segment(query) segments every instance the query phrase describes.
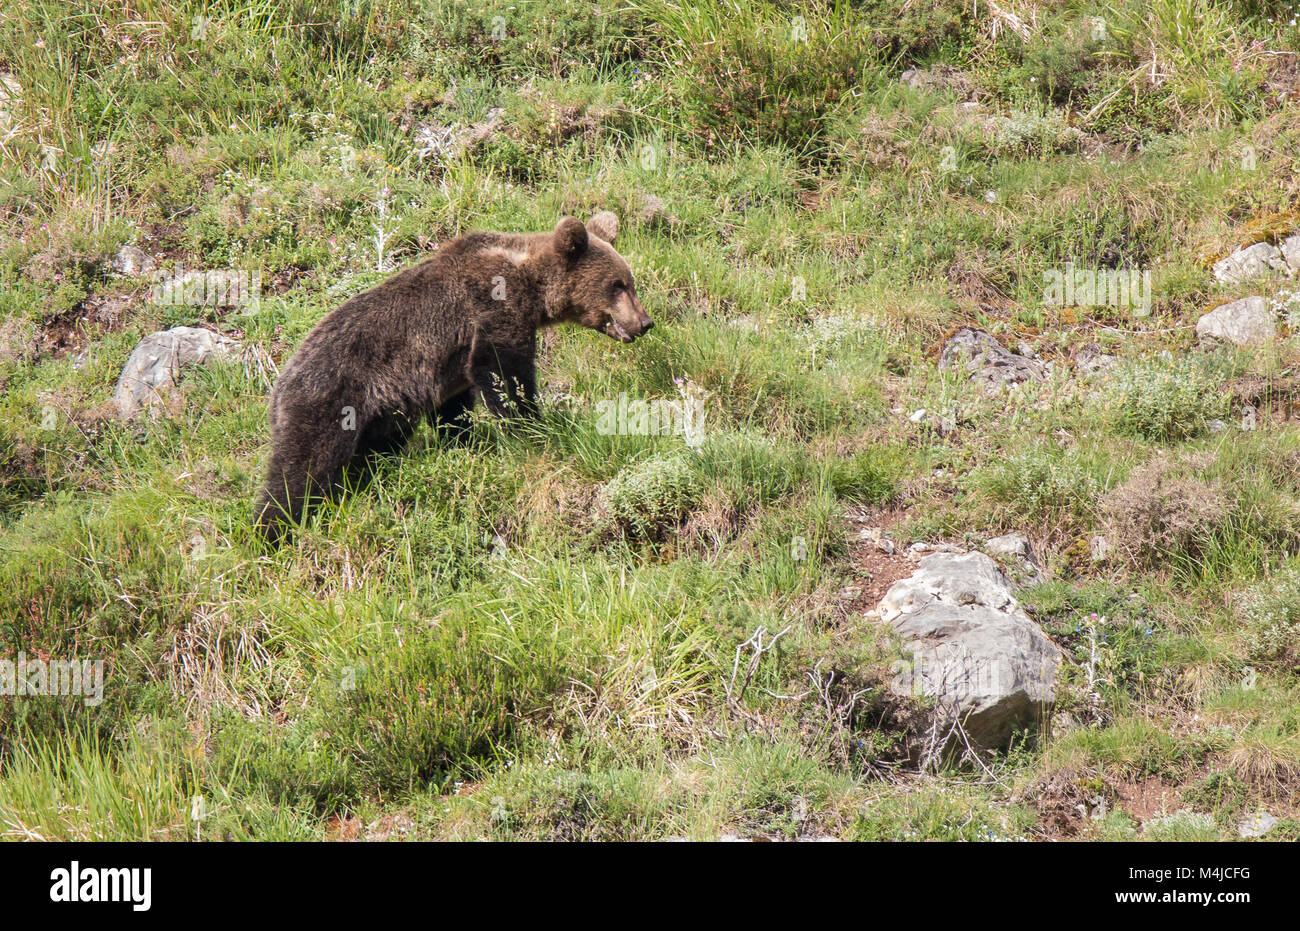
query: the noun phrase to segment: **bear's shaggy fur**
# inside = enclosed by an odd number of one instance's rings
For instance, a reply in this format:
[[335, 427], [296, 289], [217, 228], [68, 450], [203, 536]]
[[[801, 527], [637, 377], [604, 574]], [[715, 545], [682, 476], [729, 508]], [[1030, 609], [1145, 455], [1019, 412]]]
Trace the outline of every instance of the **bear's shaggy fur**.
[[565, 322], [576, 322], [628, 343], [654, 325], [639, 303], [629, 266], [610, 244], [617, 234], [617, 217], [605, 211], [584, 224], [565, 216], [551, 232], [538, 234], [471, 233], [439, 246], [435, 255], [342, 304], [314, 326], [277, 381], [270, 399], [272, 451], [266, 484], [254, 514], [258, 530], [267, 542], [278, 542], [288, 523], [300, 521], [312, 499], [337, 490], [349, 468], [400, 452], [422, 417], [454, 432], [464, 429], [468, 412], [479, 398], [496, 416], [534, 416], [537, 410], [535, 364], [537, 330]]

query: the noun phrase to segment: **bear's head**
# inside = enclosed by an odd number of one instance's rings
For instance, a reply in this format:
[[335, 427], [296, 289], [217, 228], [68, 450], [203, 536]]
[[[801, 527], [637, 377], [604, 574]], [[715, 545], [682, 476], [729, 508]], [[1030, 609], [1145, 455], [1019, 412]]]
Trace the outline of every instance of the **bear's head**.
[[573, 217], [565, 217], [557, 225], [553, 234], [553, 243], [562, 268], [563, 305], [557, 319], [575, 322], [628, 344], [653, 327], [653, 322], [643, 309], [636, 295], [635, 283], [628, 264], [611, 245], [618, 233], [618, 219], [613, 213], [606, 211], [596, 215], [585, 225]]

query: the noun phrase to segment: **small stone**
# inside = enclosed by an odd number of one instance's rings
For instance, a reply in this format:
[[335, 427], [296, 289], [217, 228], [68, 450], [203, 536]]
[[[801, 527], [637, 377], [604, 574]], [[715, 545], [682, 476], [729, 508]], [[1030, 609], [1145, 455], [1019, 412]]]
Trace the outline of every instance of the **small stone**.
[[1276, 331], [1275, 316], [1262, 296], [1251, 296], [1218, 306], [1200, 318], [1196, 325], [1197, 335], [1205, 342], [1225, 341], [1238, 345], [1255, 345], [1268, 343], [1273, 340]]
[[990, 389], [1012, 386], [1027, 381], [1041, 381], [1047, 378], [1048, 370], [1041, 361], [1011, 352], [985, 331], [965, 326], [951, 337], [945, 345], [938, 363], [939, 370], [967, 371], [971, 381]]
[[1089, 545], [1090, 557], [1093, 562], [1102, 562], [1107, 559], [1111, 551], [1111, 547], [1108, 541], [1102, 536], [1095, 536], [1090, 539]]
[[1079, 371], [1086, 375], [1091, 375], [1105, 372], [1113, 368], [1119, 362], [1114, 356], [1103, 353], [1100, 346], [1095, 343], [1090, 343], [1081, 348], [1075, 356], [1075, 364]]
[[1238, 250], [1213, 265], [1213, 273], [1216, 280], [1226, 283], [1239, 283], [1262, 275], [1271, 270], [1286, 270], [1287, 264], [1280, 249], [1262, 241]]
[[923, 421], [927, 413], [926, 409], [922, 408], [915, 411], [909, 416], [909, 420], [913, 423], [919, 423]]
[[152, 273], [157, 267], [156, 260], [142, 249], [134, 245], [123, 245], [112, 261], [112, 267], [116, 272], [129, 277], [139, 277]]

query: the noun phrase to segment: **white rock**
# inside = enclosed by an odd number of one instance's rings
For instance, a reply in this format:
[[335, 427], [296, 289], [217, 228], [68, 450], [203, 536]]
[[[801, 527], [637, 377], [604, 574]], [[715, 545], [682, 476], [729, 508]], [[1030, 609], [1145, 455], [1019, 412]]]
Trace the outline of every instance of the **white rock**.
[[1031, 547], [1027, 538], [1017, 533], [1011, 533], [988, 540], [983, 548], [986, 553], [1020, 559], [1032, 562]]
[[1237, 345], [1255, 345], [1268, 343], [1273, 340], [1276, 330], [1274, 314], [1263, 296], [1251, 296], [1221, 305], [1199, 318], [1196, 327], [1197, 334], [1202, 340], [1231, 342]]
[[938, 553], [924, 557], [913, 575], [894, 584], [879, 604], [880, 616], [914, 646], [912, 669], [894, 679], [890, 686], [899, 694], [926, 696], [938, 700], [942, 708], [958, 713], [970, 741], [988, 748], [1006, 747], [1015, 729], [1034, 726], [1044, 719], [1045, 711], [1055, 699], [1054, 684], [1062, 654], [1018, 604], [1011, 591], [1011, 583], [987, 554], [972, 552], [961, 555]]
[[1300, 271], [1300, 234], [1295, 234], [1278, 245], [1283, 259], [1292, 271]]
[[1278, 248], [1267, 243], [1261, 242], [1238, 250], [1217, 262], [1213, 266], [1213, 273], [1217, 281], [1228, 283], [1236, 283], [1246, 281], [1260, 276], [1271, 270], [1285, 270], [1287, 264]]
[[208, 362], [212, 359], [231, 356], [241, 347], [236, 340], [205, 329], [190, 327], [176, 327], [149, 335], [140, 342], [130, 356], [115, 387], [112, 402], [121, 418], [129, 420], [139, 415], [144, 410], [161, 401], [175, 385], [181, 366]]

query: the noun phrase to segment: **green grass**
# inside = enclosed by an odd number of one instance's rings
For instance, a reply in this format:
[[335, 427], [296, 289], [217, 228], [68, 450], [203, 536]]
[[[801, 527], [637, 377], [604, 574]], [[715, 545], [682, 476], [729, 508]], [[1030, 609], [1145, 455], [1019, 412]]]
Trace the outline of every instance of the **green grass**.
[[[1069, 836], [1099, 839], [1232, 839], [1241, 818], [1264, 808], [1283, 820], [1269, 838], [1294, 839], [1300, 471], [1294, 422], [1298, 345], [1286, 326], [1272, 346], [1226, 353], [1195, 345], [1196, 317], [1218, 303], [1256, 292], [1290, 308], [1286, 279], [1221, 286], [1208, 266], [1241, 244], [1286, 236], [1300, 224], [1291, 155], [1300, 141], [1291, 57], [1300, 43], [1283, 3], [1018, 3], [1016, 22], [980, 4], [713, 0], [185, 2], [16, 1], [0, 23], [0, 69], [19, 90], [0, 102], [0, 654], [103, 660], [105, 698], [0, 696], [0, 837], [122, 839], [714, 839], [721, 837], [990, 840]], [[408, 454], [315, 512], [290, 544], [270, 555], [255, 547], [248, 521], [267, 455], [266, 398], [277, 369], [326, 312], [466, 229], [540, 230], [608, 208], [621, 216], [620, 242], [657, 329], [630, 348], [578, 329], [544, 334], [540, 368], [544, 417], [523, 427], [480, 419], [462, 444], [419, 430]], [[1047, 575], [1019, 597], [1066, 653], [1052, 728], [974, 766], [918, 772], [916, 711], [887, 692], [893, 648], [854, 594], [868, 583], [858, 530], [880, 524], [897, 545], [1026, 533]], [[122, 365], [143, 335], [176, 324], [216, 327], [257, 352], [185, 372], [172, 407], [124, 425], [106, 407]], [[262, 275], [256, 312], [161, 302], [110, 264], [124, 243], [159, 257], [162, 271], [232, 269]], [[945, 333], [972, 324], [1051, 365], [1047, 379], [993, 395], [934, 365]], [[1044, 283], [1067, 268], [1150, 271], [1151, 311], [1050, 303]], [[698, 430], [609, 429], [602, 410], [699, 401]], [[1092, 343], [1116, 359], [1110, 372], [1083, 378], [1070, 361]], [[500, 107], [497, 129], [463, 152], [444, 144]], [[1158, 787], [1170, 802], [1158, 813], [1126, 801]], [[1075, 812], [1099, 795], [1109, 807], [1094, 819]]]

